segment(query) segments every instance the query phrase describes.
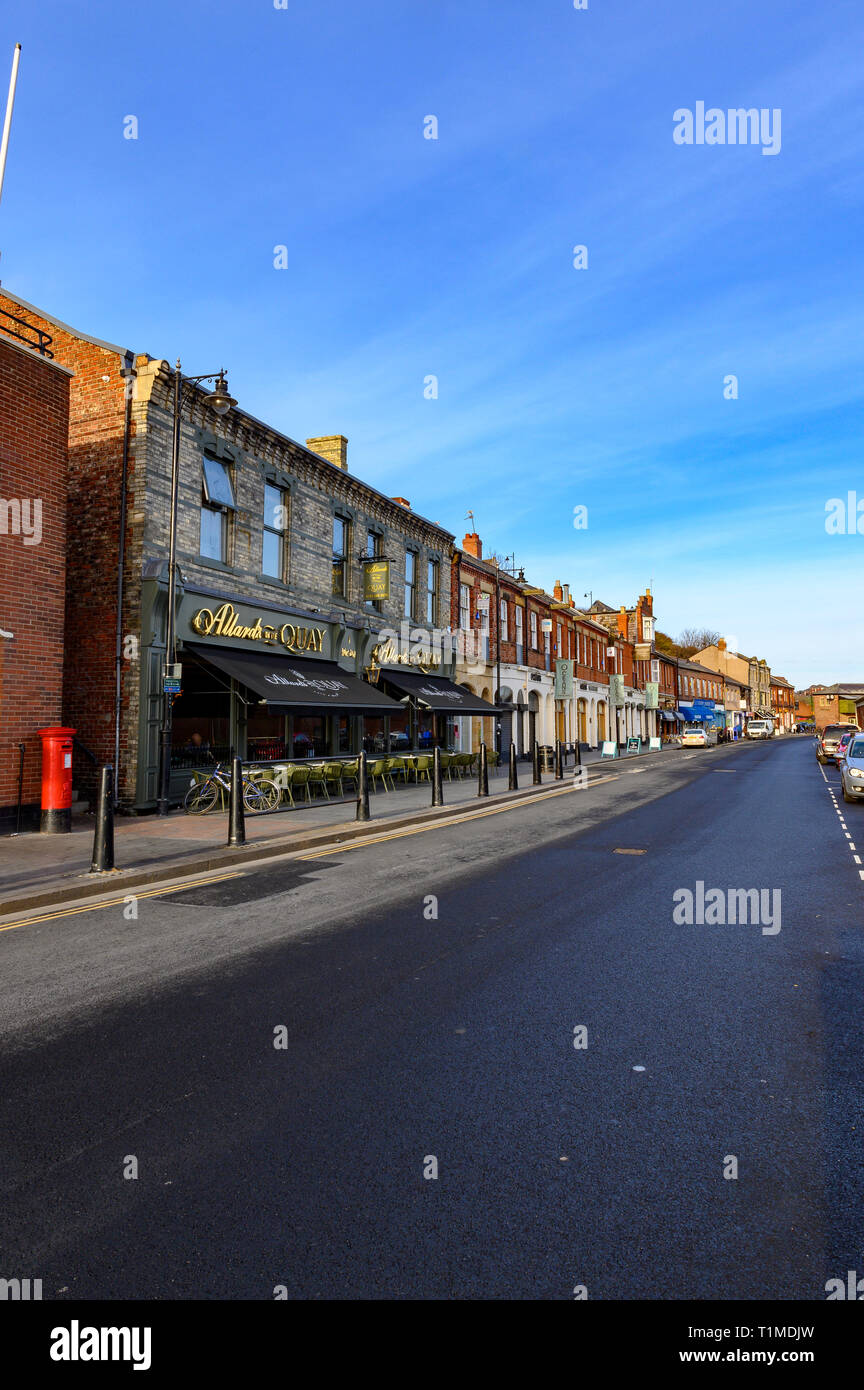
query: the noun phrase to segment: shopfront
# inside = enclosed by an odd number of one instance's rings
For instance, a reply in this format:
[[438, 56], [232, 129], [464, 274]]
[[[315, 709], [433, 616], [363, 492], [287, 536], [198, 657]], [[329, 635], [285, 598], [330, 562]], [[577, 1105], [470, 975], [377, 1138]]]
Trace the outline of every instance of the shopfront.
[[[403, 708], [403, 722], [400, 736], [406, 740], [405, 746], [426, 752], [436, 747], [446, 751], [469, 751], [469, 743], [465, 736], [465, 726], [472, 717], [493, 722], [498, 712], [494, 705], [445, 677], [406, 665], [381, 667], [379, 683]], [[490, 748], [494, 746], [493, 737], [487, 740]]]
[[[406, 725], [405, 708], [379, 685], [364, 679], [363, 659], [371, 636], [364, 626], [333, 623], [316, 614], [266, 608], [261, 605], [188, 588], [182, 593], [176, 614], [181, 690], [172, 700], [171, 796], [179, 800], [188, 785], [189, 771], [237, 755], [249, 761], [295, 760], [377, 750]], [[162, 706], [161, 676], [163, 653], [156, 644], [142, 654], [142, 689], [138, 768], [138, 806], [143, 809], [155, 799]], [[145, 586], [144, 628], [158, 623], [161, 588]]]

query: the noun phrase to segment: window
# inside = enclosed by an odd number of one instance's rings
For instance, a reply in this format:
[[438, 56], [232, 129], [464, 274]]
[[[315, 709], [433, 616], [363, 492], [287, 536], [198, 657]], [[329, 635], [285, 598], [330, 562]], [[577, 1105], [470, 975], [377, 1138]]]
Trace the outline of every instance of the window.
[[416, 608], [416, 567], [417, 557], [415, 552], [411, 550], [405, 550], [405, 584], [404, 617], [414, 619]]
[[531, 649], [536, 651], [538, 648], [537, 635], [538, 637], [537, 616], [536, 611], [531, 610], [529, 616], [530, 643]]
[[509, 641], [509, 629], [508, 608], [506, 599], [501, 598], [500, 603], [500, 639], [503, 641]]
[[559, 658], [563, 656], [562, 639], [562, 627], [560, 622], [556, 624], [556, 654]]
[[523, 658], [523, 632], [524, 612], [523, 608], [517, 605], [514, 610], [514, 614], [515, 640], [517, 648], [517, 661], [521, 662]]
[[465, 584], [460, 584], [459, 589], [459, 625], [460, 629], [466, 630], [470, 628], [471, 624], [470, 616], [471, 610], [471, 589], [469, 585]]
[[228, 558], [228, 538], [229, 516], [236, 508], [233, 487], [228, 469], [223, 463], [211, 458], [204, 458], [203, 464], [199, 551], [202, 557], [226, 563]]
[[286, 496], [282, 489], [269, 482], [265, 482], [264, 495], [264, 512], [262, 550], [262, 574], [281, 580], [284, 578], [285, 564]]
[[430, 559], [427, 564], [427, 584], [426, 619], [430, 626], [434, 626], [437, 622], [439, 597], [438, 593], [439, 579], [439, 565], [437, 561]]
[[[371, 530], [367, 530], [365, 553], [369, 559], [375, 559], [379, 557], [381, 553], [381, 537], [379, 533]], [[367, 610], [381, 612], [381, 601], [372, 599], [364, 599], [364, 605]]]
[[335, 515], [333, 525], [332, 578], [332, 592], [334, 596], [347, 597], [347, 559], [349, 543], [350, 523], [345, 517]]

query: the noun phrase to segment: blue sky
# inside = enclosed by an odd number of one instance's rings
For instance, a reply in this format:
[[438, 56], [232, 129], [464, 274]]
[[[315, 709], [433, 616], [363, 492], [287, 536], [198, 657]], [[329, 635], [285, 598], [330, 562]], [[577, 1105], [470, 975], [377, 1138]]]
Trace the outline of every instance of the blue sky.
[[[486, 548], [515, 555], [533, 581], [628, 604], [651, 583], [660, 627], [674, 634], [687, 625], [713, 626], [799, 684], [864, 676], [858, 588], [864, 536], [825, 534], [825, 501], [864, 488], [861, 447], [864, 78], [861, 0], [593, 1], [581, 12], [568, 0], [286, 0], [151, 0], [144, 8], [99, 0], [6, 0], [0, 31], [3, 98], [14, 41], [24, 46], [0, 222], [0, 273], [6, 287], [85, 331], [203, 372], [225, 365], [240, 405], [294, 437], [346, 433], [351, 471], [462, 536], [470, 508]], [[771, 157], [756, 146], [674, 144], [673, 111], [705, 106], [781, 109], [782, 149]], [[588, 270], [573, 269], [573, 245], [588, 246]], [[725, 375], [739, 377], [739, 399], [723, 399]], [[588, 530], [572, 528], [574, 506], [588, 506]], [[123, 139], [124, 116], [138, 117], [138, 140]], [[438, 117], [439, 140], [423, 139], [425, 116]], [[426, 375], [439, 377], [438, 400], [423, 398]], [[277, 245], [287, 246], [288, 269], [273, 268]]]

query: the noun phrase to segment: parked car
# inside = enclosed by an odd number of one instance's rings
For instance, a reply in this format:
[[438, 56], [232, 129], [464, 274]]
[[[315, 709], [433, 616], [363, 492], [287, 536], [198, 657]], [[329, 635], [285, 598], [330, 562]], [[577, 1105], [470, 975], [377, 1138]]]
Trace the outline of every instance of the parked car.
[[845, 756], [850, 742], [854, 737], [853, 731], [848, 731], [842, 735], [837, 747], [835, 754], [835, 760], [839, 766], [842, 760]]
[[816, 745], [817, 760], [821, 764], [835, 760], [838, 746], [843, 735], [849, 733], [853, 735], [858, 732], [857, 726], [845, 724], [833, 724], [825, 727], [821, 736], [817, 736]]
[[681, 747], [706, 747], [709, 743], [708, 731], [701, 725], [686, 725], [682, 733], [681, 742]]
[[864, 734], [851, 735], [845, 751], [845, 757], [839, 762], [844, 802], [852, 802], [864, 798]]

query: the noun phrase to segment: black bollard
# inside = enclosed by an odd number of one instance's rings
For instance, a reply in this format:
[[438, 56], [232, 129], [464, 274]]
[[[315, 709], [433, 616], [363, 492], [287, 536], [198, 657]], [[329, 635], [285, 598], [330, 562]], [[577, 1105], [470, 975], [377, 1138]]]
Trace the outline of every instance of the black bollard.
[[510, 742], [509, 765], [509, 775], [508, 790], [518, 790], [518, 775], [517, 768], [516, 747], [514, 742]]
[[229, 799], [229, 824], [228, 847], [240, 847], [246, 842], [243, 796], [243, 785], [242, 760], [238, 757], [234, 757], [232, 761], [232, 769]]
[[481, 742], [480, 747], [478, 765], [478, 797], [489, 797], [488, 774], [487, 749], [485, 742]]
[[532, 747], [533, 777], [533, 785], [540, 785], [542, 781], [540, 766], [539, 746], [535, 738]]
[[356, 810], [355, 819], [362, 822], [369, 821], [371, 817], [369, 798], [369, 791], [367, 767], [367, 756], [366, 751], [362, 750], [359, 755]]
[[554, 776], [555, 780], [563, 780], [562, 744], [560, 740], [556, 740], [554, 766]]
[[113, 798], [113, 768], [109, 765], [104, 765], [101, 770], [93, 848], [90, 872], [95, 874], [114, 871], [114, 821]]
[[433, 752], [432, 806], [440, 806], [444, 804], [443, 791], [442, 772], [440, 748], [436, 746]]
[[575, 766], [577, 767], [581, 766], [581, 753], [580, 744], [578, 740], [574, 743], [575, 759]]

